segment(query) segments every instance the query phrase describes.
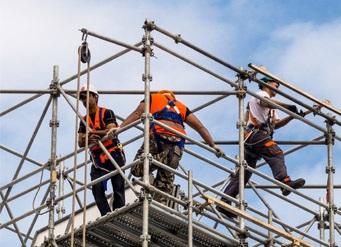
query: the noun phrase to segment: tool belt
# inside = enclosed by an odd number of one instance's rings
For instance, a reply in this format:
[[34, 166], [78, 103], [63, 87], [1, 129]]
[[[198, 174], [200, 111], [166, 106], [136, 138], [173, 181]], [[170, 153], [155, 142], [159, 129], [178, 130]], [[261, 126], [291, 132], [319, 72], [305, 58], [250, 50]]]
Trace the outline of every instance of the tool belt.
[[[123, 146], [120, 142], [118, 138], [114, 138], [116, 139], [113, 139], [113, 143], [105, 147], [109, 153], [111, 153], [115, 151], [119, 151], [120, 153], [124, 153]], [[109, 159], [105, 153], [102, 149], [91, 150], [91, 156], [96, 159], [96, 157], [98, 161], [99, 159], [102, 164], [103, 164]], [[96, 163], [95, 161], [94, 163]]]
[[244, 143], [252, 134], [258, 133], [256, 132], [260, 131], [264, 134], [270, 136], [272, 136], [272, 130], [265, 124], [255, 125], [251, 124], [249, 125], [248, 125], [245, 131], [244, 139]]
[[[101, 148], [99, 148], [99, 149], [91, 151], [91, 154], [95, 157], [102, 155], [100, 154], [105, 154]], [[112, 145], [109, 145], [105, 147], [106, 149], [109, 153], [115, 150], [118, 147], [114, 144], [110, 144]]]
[[251, 124], [247, 126], [246, 131], [246, 132], [257, 131], [261, 131], [265, 134], [271, 134], [272, 132], [272, 131], [267, 124], [261, 123], [263, 124], [257, 125], [255, 125]]
[[181, 141], [182, 139], [183, 138], [171, 135], [163, 134], [159, 134], [159, 138], [160, 137], [165, 140], [169, 140], [168, 141], [177, 143]]

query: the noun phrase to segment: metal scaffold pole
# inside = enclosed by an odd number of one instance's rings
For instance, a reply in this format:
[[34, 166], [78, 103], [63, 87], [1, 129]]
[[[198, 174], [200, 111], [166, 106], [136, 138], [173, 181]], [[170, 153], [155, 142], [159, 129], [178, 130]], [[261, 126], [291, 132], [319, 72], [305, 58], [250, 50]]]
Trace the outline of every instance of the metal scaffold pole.
[[[150, 73], [150, 58], [152, 54], [152, 39], [151, 35], [152, 27], [152, 22], [147, 18], [144, 25], [145, 34], [143, 38], [143, 54], [145, 58], [145, 69], [144, 73], [143, 78], [145, 85], [145, 96], [144, 94], [145, 102], [144, 129], [144, 150], [145, 158], [144, 156], [143, 182], [149, 186], [149, 166], [152, 161], [152, 157], [149, 151], [149, 141], [150, 111], [150, 82], [152, 81], [152, 77]], [[148, 227], [149, 213], [148, 215], [149, 207], [149, 200], [150, 195], [148, 190], [144, 188], [143, 209], [143, 226], [141, 240], [142, 238], [142, 246], [147, 247], [150, 239], [150, 235], [148, 233]]]
[[59, 83], [58, 75], [59, 77], [59, 68], [55, 65], [53, 68], [53, 79], [50, 86], [51, 91], [52, 103], [52, 120], [50, 121], [51, 133], [51, 155], [49, 164], [50, 174], [50, 196], [47, 202], [49, 211], [49, 215], [48, 228], [49, 229], [48, 234], [47, 246], [57, 246], [55, 239], [55, 233], [54, 235], [55, 225], [54, 213], [55, 205], [55, 197], [56, 187], [57, 173], [56, 169], [57, 161], [56, 149], [57, 139], [57, 129], [59, 126], [59, 122], [57, 117], [58, 109], [58, 101], [59, 93], [57, 88], [57, 84]]
[[333, 151], [334, 139], [335, 133], [332, 127], [333, 123], [333, 122], [326, 120], [326, 125], [327, 131], [326, 136], [326, 140], [328, 156], [328, 164], [326, 168], [327, 178], [327, 190], [328, 192], [327, 197], [329, 205], [328, 213], [329, 217], [329, 240], [331, 244], [331, 247], [336, 247], [337, 245], [335, 242], [335, 226], [334, 222], [335, 216], [335, 212], [337, 211], [337, 207], [334, 203], [334, 178], [335, 169], [333, 165]]
[[[59, 191], [58, 196], [61, 197], [64, 195], [64, 182], [65, 178], [64, 167], [64, 161], [61, 161], [59, 164], [58, 178], [59, 180]], [[64, 204], [64, 200], [60, 200], [58, 203], [57, 211], [58, 217], [58, 219], [61, 219], [63, 216], [65, 212]]]
[[193, 212], [193, 190], [192, 185], [193, 187], [193, 180], [192, 182], [193, 177], [193, 173], [190, 169], [188, 172], [188, 247], [193, 247], [193, 226], [192, 222], [193, 218], [192, 214]]
[[[239, 166], [238, 164], [239, 172], [239, 206], [240, 210], [245, 211], [246, 205], [244, 189], [245, 189], [245, 168], [247, 164], [244, 159], [244, 136], [245, 128], [246, 124], [244, 118], [244, 102], [246, 94], [245, 89], [244, 81], [241, 74], [238, 74], [238, 78], [237, 82], [238, 88], [236, 88], [239, 107], [238, 106], [239, 112], [239, 120], [237, 124], [237, 128], [239, 129], [239, 151], [238, 155], [239, 159]], [[240, 246], [247, 246], [246, 237], [244, 233], [239, 234], [240, 242]], [[239, 217], [239, 227], [245, 231], [245, 220], [243, 217]]]

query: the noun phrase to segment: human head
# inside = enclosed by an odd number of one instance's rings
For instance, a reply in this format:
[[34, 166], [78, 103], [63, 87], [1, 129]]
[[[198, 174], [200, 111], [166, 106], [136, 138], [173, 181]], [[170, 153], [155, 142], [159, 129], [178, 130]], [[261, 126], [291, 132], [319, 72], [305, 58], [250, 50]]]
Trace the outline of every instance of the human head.
[[[260, 79], [262, 81], [266, 83], [272, 82], [276, 82], [278, 85], [279, 87], [279, 83], [273, 79], [267, 76], [264, 76], [264, 77]], [[259, 88], [262, 89], [263, 89], [263, 85], [259, 84]]]
[[[84, 98], [84, 94], [86, 97], [87, 91], [87, 84], [82, 85], [79, 91], [79, 98], [81, 99], [83, 95]], [[93, 95], [97, 99], [96, 102], [98, 101], [98, 92], [94, 86], [90, 84], [89, 87], [89, 93]]]
[[174, 100], [175, 98], [175, 96], [173, 92], [169, 90], [163, 89], [165, 90], [161, 90], [157, 93], [160, 94], [167, 96], [171, 96]]

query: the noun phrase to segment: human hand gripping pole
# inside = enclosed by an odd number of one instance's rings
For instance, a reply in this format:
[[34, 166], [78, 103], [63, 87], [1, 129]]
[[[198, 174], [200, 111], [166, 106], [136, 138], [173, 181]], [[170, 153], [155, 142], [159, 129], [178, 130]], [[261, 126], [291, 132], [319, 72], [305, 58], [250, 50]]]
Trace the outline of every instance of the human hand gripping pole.
[[107, 134], [109, 139], [113, 139], [116, 138], [117, 134], [116, 133], [119, 128], [120, 127], [113, 127], [115, 128], [111, 128], [108, 132]]
[[294, 113], [298, 114], [298, 110], [296, 105], [288, 105], [287, 109]]
[[213, 147], [216, 151], [215, 155], [219, 158], [226, 155], [225, 153], [219, 146], [215, 145]]
[[294, 113], [295, 113], [301, 116], [301, 117], [305, 117], [306, 113], [301, 110], [299, 112], [298, 109], [296, 105], [288, 105], [288, 108], [287, 109]]

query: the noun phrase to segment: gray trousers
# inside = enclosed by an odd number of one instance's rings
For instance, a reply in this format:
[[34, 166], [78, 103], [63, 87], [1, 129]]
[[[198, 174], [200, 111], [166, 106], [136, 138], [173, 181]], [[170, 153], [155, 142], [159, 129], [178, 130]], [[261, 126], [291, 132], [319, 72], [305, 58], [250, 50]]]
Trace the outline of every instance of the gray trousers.
[[[272, 140], [271, 136], [261, 131], [256, 130], [247, 138], [244, 145], [245, 150], [244, 154], [247, 165], [253, 168], [256, 168], [256, 164], [259, 159], [262, 158], [267, 162], [271, 169], [274, 178], [281, 181], [287, 176], [287, 169], [285, 163], [284, 156], [283, 152], [277, 144], [277, 143]], [[227, 187], [225, 188], [224, 193], [230, 196], [235, 197], [239, 194], [239, 172], [235, 173], [237, 174], [232, 175], [231, 179]], [[253, 174], [250, 171], [245, 170], [244, 178], [245, 180], [245, 186]], [[222, 201], [230, 203], [227, 199], [223, 198], [222, 197]]]

